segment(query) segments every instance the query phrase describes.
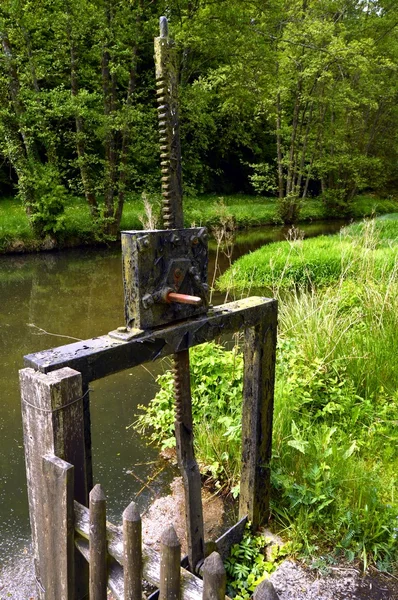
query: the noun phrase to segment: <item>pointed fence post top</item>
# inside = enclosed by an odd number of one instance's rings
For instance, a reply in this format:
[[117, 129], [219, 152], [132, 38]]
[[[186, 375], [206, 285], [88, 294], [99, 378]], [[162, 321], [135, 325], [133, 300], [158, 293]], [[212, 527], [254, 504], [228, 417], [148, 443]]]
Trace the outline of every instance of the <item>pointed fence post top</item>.
[[173, 525], [169, 525], [163, 532], [160, 538], [161, 543], [165, 546], [168, 547], [173, 548], [178, 547], [180, 546], [180, 542], [178, 538]]
[[159, 19], [160, 37], [163, 38], [168, 38], [168, 20], [165, 16], [161, 16]]

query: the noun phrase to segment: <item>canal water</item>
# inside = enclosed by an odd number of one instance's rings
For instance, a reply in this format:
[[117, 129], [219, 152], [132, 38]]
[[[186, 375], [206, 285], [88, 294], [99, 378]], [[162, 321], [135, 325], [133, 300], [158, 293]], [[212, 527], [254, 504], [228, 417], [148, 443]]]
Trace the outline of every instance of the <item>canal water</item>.
[[[120, 249], [76, 249], [59, 252], [4, 256], [0, 257], [0, 462], [0, 578], [18, 566], [18, 562], [29, 550], [29, 529], [18, 381], [18, 369], [23, 367], [23, 356], [29, 353], [106, 333], [123, 324], [123, 298]], [[139, 404], [147, 404], [157, 391], [155, 376], [168, 366], [159, 362], [130, 370], [93, 383], [91, 398], [94, 476], [95, 482], [101, 482], [109, 498], [108, 507], [108, 519], [118, 524], [125, 507], [135, 498], [143, 512], [154, 497], [168, 492], [168, 484], [176, 474], [175, 468], [159, 459], [157, 449], [147, 445], [145, 440], [129, 425], [134, 421]], [[234, 249], [233, 260], [267, 243], [285, 238], [287, 229], [279, 227], [266, 227], [238, 233]], [[307, 237], [339, 231], [342, 222], [319, 222], [300, 226]], [[210, 255], [209, 281], [214, 269], [215, 250]], [[221, 255], [219, 264], [222, 271], [228, 266], [228, 260]], [[222, 302], [222, 297], [215, 297], [212, 302]], [[6, 591], [3, 580], [0, 589]]]

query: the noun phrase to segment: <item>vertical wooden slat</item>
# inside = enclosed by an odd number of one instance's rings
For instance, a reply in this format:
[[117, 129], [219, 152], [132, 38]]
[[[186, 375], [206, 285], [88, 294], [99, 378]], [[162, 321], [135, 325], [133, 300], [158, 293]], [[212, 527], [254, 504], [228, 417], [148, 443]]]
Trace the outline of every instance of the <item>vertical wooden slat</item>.
[[[37, 583], [37, 593], [39, 600], [59, 600], [59, 595], [53, 590], [54, 582], [53, 574], [57, 573], [56, 556], [50, 551], [42, 534], [51, 513], [50, 501], [48, 497], [49, 491], [46, 485], [43, 457], [47, 455], [54, 455], [74, 466], [74, 482], [75, 498], [85, 505], [87, 501], [87, 486], [84, 439], [81, 373], [67, 367], [45, 374], [29, 368], [20, 371], [20, 378], [24, 440], [30, 519], [31, 524], [35, 572]], [[77, 600], [84, 597], [88, 591], [88, 569], [84, 559], [76, 549], [75, 556], [75, 595]]]
[[271, 324], [266, 326], [263, 323], [245, 330], [244, 363], [243, 403], [242, 414], [242, 458], [239, 513], [241, 518], [247, 515], [254, 529], [267, 521], [269, 514], [270, 486], [270, 464], [272, 448], [272, 434], [274, 391], [277, 319], [277, 302], [272, 307], [273, 316]]
[[175, 428], [177, 461], [183, 481], [185, 502], [185, 520], [186, 524], [188, 559], [191, 572], [195, 573], [199, 563], [204, 560], [204, 535], [203, 512], [201, 493], [201, 477], [199, 467], [196, 460], [194, 450], [194, 442], [190, 372], [189, 349], [175, 354], [173, 364], [175, 394], [175, 409], [176, 413]]
[[40, 534], [48, 550], [48, 555], [52, 557], [52, 568], [48, 572], [46, 599], [49, 595], [48, 590], [51, 589], [51, 597], [61, 600], [75, 600], [74, 545], [74, 466], [53, 455], [43, 456], [43, 469], [46, 492], [48, 503], [47, 518], [45, 522], [45, 527]]
[[123, 544], [124, 566], [124, 600], [141, 600], [142, 596], [142, 530], [141, 517], [137, 505], [132, 501], [123, 513]]
[[89, 517], [90, 521], [89, 530], [89, 539], [90, 559], [89, 563], [90, 579], [90, 600], [106, 600], [107, 596], [107, 552], [106, 529], [106, 498], [101, 486], [97, 483], [91, 491], [89, 497]]
[[180, 576], [181, 546], [173, 526], [171, 525], [161, 534], [161, 554], [159, 600], [179, 600], [180, 596]]
[[226, 586], [226, 571], [221, 557], [219, 553], [213, 552], [205, 559], [203, 567], [203, 600], [225, 600]]

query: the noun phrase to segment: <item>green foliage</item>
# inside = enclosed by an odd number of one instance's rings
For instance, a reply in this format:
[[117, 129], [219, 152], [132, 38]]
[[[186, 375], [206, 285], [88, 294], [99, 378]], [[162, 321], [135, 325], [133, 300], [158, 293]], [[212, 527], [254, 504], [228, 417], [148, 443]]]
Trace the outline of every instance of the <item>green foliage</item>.
[[252, 595], [256, 587], [274, 571], [275, 571], [278, 565], [286, 556], [292, 552], [292, 545], [288, 543], [282, 546], [274, 545], [270, 548], [269, 557], [267, 560], [266, 550], [269, 545], [269, 540], [263, 535], [254, 535], [251, 531], [250, 524], [247, 524], [241, 543], [232, 545], [230, 555], [226, 561], [225, 566], [227, 574], [227, 595], [231, 598], [238, 600], [248, 600]]
[[[191, 351], [191, 380], [193, 416], [195, 423], [195, 439], [197, 458], [203, 471], [212, 477], [217, 486], [223, 485], [227, 482], [230, 488], [236, 486], [239, 474], [242, 384], [243, 374], [243, 358], [236, 348], [230, 352], [223, 347], [214, 343], [205, 343]], [[160, 389], [148, 407], [138, 406], [142, 411], [134, 425], [137, 430], [143, 433], [149, 430], [149, 438], [151, 442], [160, 444], [162, 448], [175, 447], [174, 428], [174, 398], [172, 373], [168, 371], [156, 378]]]
[[300, 217], [300, 212], [302, 203], [300, 199], [295, 193], [289, 193], [286, 197], [278, 199], [277, 212], [277, 216], [279, 220], [286, 224], [293, 224], [298, 222]]
[[[365, 568], [371, 562], [383, 569], [394, 568], [398, 549], [398, 505], [395, 492], [398, 463], [398, 374], [395, 360], [398, 353], [398, 268], [396, 252], [394, 265], [390, 260], [398, 238], [397, 219], [382, 219], [353, 225], [342, 234], [346, 267], [329, 287], [302, 286], [279, 297], [279, 334], [273, 434], [272, 485], [272, 509], [274, 517], [294, 544], [300, 544], [300, 555], [311, 557], [329, 552], [336, 558], [361, 559]], [[220, 369], [217, 360], [228, 361], [226, 351], [213, 352], [213, 345], [205, 345], [192, 360], [195, 402], [198, 407], [197, 390], [201, 390], [200, 398], [207, 398], [204, 413], [194, 409], [196, 449], [205, 473], [212, 473], [220, 481], [225, 480], [237, 490], [239, 459], [241, 372], [234, 377], [236, 390], [224, 365]], [[158, 424], [152, 440], [163, 441], [165, 428], [170, 444], [172, 433], [172, 382], [169, 374], [159, 396], [146, 410], [140, 421], [146, 427]], [[248, 572], [240, 554], [233, 577], [237, 582], [236, 592], [241, 596], [248, 588]], [[228, 440], [226, 461], [221, 465], [216, 448], [221, 436]], [[231, 402], [219, 401], [218, 389], [234, 395]], [[168, 404], [167, 424], [163, 422], [161, 399]], [[203, 426], [209, 413], [217, 427]], [[233, 357], [238, 369], [243, 368], [235, 349]], [[217, 405], [221, 412], [212, 412]], [[199, 369], [194, 365], [199, 359]]]
[[33, 198], [28, 204], [28, 210], [31, 211], [30, 220], [33, 226], [34, 231], [41, 236], [48, 234], [56, 236], [65, 229], [65, 220], [64, 211], [67, 198], [67, 192], [65, 188], [59, 181], [59, 174], [56, 168], [50, 164], [43, 165], [36, 163], [33, 170], [34, 174], [32, 187], [33, 193]]
[[[397, 179], [397, 103], [396, 70], [398, 47], [393, 6], [376, 0], [364, 9], [363, 3], [334, 0], [283, 3], [279, 0], [266, 5], [233, 0], [227, 3], [158, 2], [152, 3], [42, 0], [2, 0], [0, 18], [1, 45], [0, 78], [0, 153], [4, 165], [0, 180], [4, 186], [4, 174], [10, 171], [38, 234], [59, 234], [63, 227], [62, 210], [66, 194], [85, 197], [90, 209], [89, 218], [102, 238], [116, 238], [127, 191], [157, 191], [160, 179], [153, 56], [153, 38], [158, 32], [158, 16], [164, 12], [169, 16], [171, 36], [175, 38], [180, 77], [182, 166], [185, 193], [212, 192], [223, 194], [255, 188], [256, 193], [281, 194], [279, 217], [286, 222], [296, 221], [299, 203], [290, 199], [308, 199], [322, 190], [321, 209], [331, 215], [356, 214], [351, 201], [357, 192], [394, 189]], [[276, 217], [264, 213], [257, 220], [253, 212], [244, 222], [253, 225]], [[55, 183], [54, 191], [47, 190], [50, 179]]]

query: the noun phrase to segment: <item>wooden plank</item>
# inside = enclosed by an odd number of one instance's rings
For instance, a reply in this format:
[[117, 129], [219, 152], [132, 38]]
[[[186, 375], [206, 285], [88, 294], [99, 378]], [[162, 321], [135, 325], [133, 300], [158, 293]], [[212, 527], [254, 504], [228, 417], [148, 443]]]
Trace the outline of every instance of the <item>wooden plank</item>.
[[205, 559], [203, 567], [203, 600], [224, 600], [226, 591], [226, 571], [220, 553], [214, 552]]
[[171, 524], [162, 534], [160, 539], [161, 553], [160, 577], [159, 596], [159, 600], [179, 600], [180, 596], [180, 575], [181, 569], [180, 565], [181, 555], [181, 546], [174, 528]]
[[[158, 588], [160, 584], [160, 556], [154, 549], [144, 544], [142, 553], [143, 555], [143, 578], [153, 585]], [[180, 578], [181, 576], [181, 600], [200, 600], [203, 590], [203, 581], [181, 567]], [[109, 555], [115, 559], [120, 565], [124, 565], [123, 538], [123, 534], [121, 528], [107, 522], [107, 529], [108, 551]], [[76, 501], [75, 504], [75, 528], [79, 535], [87, 541], [89, 537], [89, 510]], [[79, 549], [84, 546], [83, 540], [79, 545]]]
[[106, 529], [106, 498], [101, 486], [97, 483], [91, 491], [89, 495], [89, 518], [90, 522], [89, 529], [89, 541], [90, 557], [89, 561], [90, 585], [90, 600], [107, 600], [107, 552]]
[[131, 502], [123, 513], [123, 541], [124, 563], [124, 590], [125, 600], [141, 600], [142, 596], [142, 528], [141, 517], [136, 503]]
[[262, 322], [254, 327], [247, 328], [245, 332], [244, 361], [243, 403], [242, 412], [242, 457], [239, 513], [241, 517], [247, 515], [255, 530], [262, 524], [267, 522], [269, 514], [270, 486], [270, 464], [272, 448], [272, 434], [275, 367], [277, 320], [277, 302], [272, 305], [272, 318], [266, 322]]
[[[84, 503], [87, 499], [87, 487], [85, 463], [81, 374], [69, 368], [65, 368], [48, 374], [39, 373], [31, 369], [20, 370], [21, 401], [29, 504], [35, 571], [38, 584], [38, 598], [44, 598], [43, 588], [46, 592], [46, 600], [52, 597], [49, 591], [52, 580], [51, 574], [53, 557], [49, 550], [42, 533], [50, 516], [50, 504], [44, 468], [43, 457], [47, 455], [55, 455], [67, 462], [76, 466], [74, 470], [74, 481], [75, 497]], [[88, 569], [77, 552], [75, 566], [76, 598], [82, 598], [88, 591]]]
[[46, 555], [50, 558], [51, 564], [45, 563], [46, 577], [45, 587], [46, 591], [46, 599], [75, 600], [74, 542], [74, 466], [53, 455], [48, 455], [43, 458], [43, 471], [48, 503], [47, 510], [47, 520], [44, 528], [40, 533], [43, 543], [46, 547]]
[[68, 366], [81, 372], [85, 382], [93, 381], [119, 371], [140, 365], [211, 340], [224, 334], [251, 327], [261, 322], [269, 324], [274, 320], [276, 300], [259, 297], [252, 297], [213, 308], [205, 315], [188, 320], [178, 322], [169, 326], [147, 331], [133, 330], [129, 333], [115, 332], [114, 337], [107, 335], [66, 345], [25, 356], [25, 365], [45, 373]]
[[218, 553], [220, 554], [223, 560], [227, 559], [230, 553], [230, 550], [233, 545], [241, 542], [243, 537], [244, 532], [248, 519], [246, 515], [234, 525], [221, 536], [215, 542]]

